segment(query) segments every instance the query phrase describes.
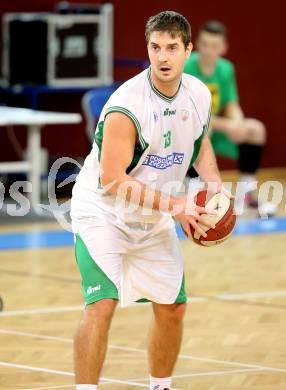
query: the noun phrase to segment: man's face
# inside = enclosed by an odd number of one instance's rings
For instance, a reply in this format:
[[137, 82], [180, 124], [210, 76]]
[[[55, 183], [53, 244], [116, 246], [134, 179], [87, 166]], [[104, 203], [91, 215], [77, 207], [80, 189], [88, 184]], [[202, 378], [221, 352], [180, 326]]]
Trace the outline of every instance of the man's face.
[[147, 46], [149, 58], [151, 63], [152, 71], [156, 78], [162, 82], [171, 82], [177, 79], [180, 79], [183, 72], [185, 62], [192, 50], [192, 44], [190, 43], [186, 49], [180, 36], [173, 37], [167, 32], [155, 31], [150, 34], [149, 42]]
[[196, 46], [200, 54], [202, 60], [209, 65], [211, 65], [215, 63], [217, 59], [225, 54], [227, 50], [227, 45], [226, 40], [223, 35], [210, 33], [204, 31], [199, 34]]

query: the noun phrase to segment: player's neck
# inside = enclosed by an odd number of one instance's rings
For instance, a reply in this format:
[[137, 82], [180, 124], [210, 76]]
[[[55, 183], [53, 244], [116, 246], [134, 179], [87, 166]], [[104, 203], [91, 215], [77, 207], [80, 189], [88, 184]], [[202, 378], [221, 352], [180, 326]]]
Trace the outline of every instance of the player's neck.
[[213, 75], [215, 69], [216, 63], [210, 63], [203, 61], [201, 57], [199, 57], [199, 66], [202, 73], [206, 76], [212, 76], [212, 73]]
[[164, 95], [168, 97], [173, 97], [177, 93], [181, 83], [181, 79], [174, 80], [167, 82], [163, 81], [165, 82], [160, 81], [153, 73], [151, 70], [151, 75], [150, 73], [152, 83], [156, 89]]

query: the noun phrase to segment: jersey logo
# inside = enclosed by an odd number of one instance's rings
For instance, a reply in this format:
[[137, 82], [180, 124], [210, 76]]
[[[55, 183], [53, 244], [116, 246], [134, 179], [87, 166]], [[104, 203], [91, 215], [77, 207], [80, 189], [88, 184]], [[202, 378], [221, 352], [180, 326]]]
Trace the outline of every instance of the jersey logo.
[[183, 121], [186, 121], [189, 117], [189, 111], [185, 109], [182, 109], [181, 112], [181, 116]]
[[173, 166], [175, 164], [179, 165], [183, 164], [184, 158], [184, 153], [178, 153], [174, 152], [174, 153], [168, 155], [164, 157], [163, 157], [156, 155], [147, 155], [142, 165], [146, 165], [156, 169], [166, 169]]
[[168, 108], [166, 108], [163, 113], [164, 113], [164, 116], [168, 116], [175, 115], [176, 114], [176, 110], [171, 110]]
[[181, 164], [183, 163], [184, 155], [183, 153], [174, 153], [174, 164]]
[[164, 148], [166, 148], [170, 146], [171, 146], [172, 137], [171, 136], [171, 131], [167, 131], [167, 132], [163, 134], [164, 140]]

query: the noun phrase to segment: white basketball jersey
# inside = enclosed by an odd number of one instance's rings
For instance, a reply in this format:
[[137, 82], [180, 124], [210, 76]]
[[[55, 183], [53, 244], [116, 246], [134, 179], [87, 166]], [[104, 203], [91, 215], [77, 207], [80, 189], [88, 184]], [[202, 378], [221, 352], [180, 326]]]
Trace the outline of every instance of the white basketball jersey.
[[[109, 113], [116, 112], [121, 112], [125, 114], [134, 122], [138, 135], [138, 143], [135, 149], [133, 160], [126, 173], [156, 190], [168, 193], [174, 188], [174, 182], [183, 182], [190, 164], [194, 162], [198, 154], [202, 138], [207, 131], [210, 117], [211, 97], [208, 89], [199, 79], [183, 73], [180, 86], [176, 94], [172, 97], [165, 96], [153, 85], [150, 75], [151, 69], [149, 68], [123, 84], [109, 99], [102, 110], [96, 130], [92, 151], [86, 159], [83, 167], [77, 178], [73, 193], [73, 204], [83, 202], [82, 207], [74, 207], [72, 214], [79, 216], [79, 208], [84, 215], [92, 215], [95, 208], [114, 213], [115, 197], [101, 190], [99, 174], [101, 148], [104, 131], [104, 120]], [[147, 220], [142, 214], [142, 207], [138, 210], [128, 215], [128, 220]], [[89, 198], [88, 202], [84, 202], [84, 190], [94, 194], [93, 200]], [[151, 220], [158, 220], [159, 213], [153, 213]]]

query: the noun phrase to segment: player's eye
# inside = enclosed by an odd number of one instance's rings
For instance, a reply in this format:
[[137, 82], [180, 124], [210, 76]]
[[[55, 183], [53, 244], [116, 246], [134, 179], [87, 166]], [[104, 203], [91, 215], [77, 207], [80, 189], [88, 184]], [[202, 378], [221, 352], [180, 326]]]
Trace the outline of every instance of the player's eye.
[[155, 45], [151, 45], [152, 50], [157, 51], [159, 50], [159, 46]]

